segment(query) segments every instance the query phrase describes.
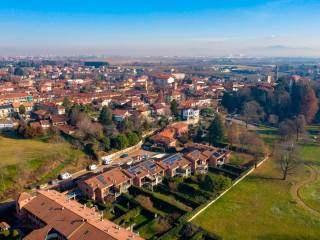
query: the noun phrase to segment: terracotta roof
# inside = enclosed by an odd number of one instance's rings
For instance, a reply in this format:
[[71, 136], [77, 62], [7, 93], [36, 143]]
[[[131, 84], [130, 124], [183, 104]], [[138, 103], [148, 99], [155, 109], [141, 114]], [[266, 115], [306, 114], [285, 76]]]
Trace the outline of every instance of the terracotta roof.
[[109, 240], [125, 239], [136, 240], [142, 240], [142, 238], [131, 232], [122, 228], [108, 220], [102, 220], [99, 212], [96, 212], [94, 208], [88, 208], [74, 200], [69, 200], [66, 195], [53, 190], [45, 190], [47, 191], [38, 190], [35, 197], [30, 200], [23, 208], [43, 221], [43, 222], [48, 225], [40, 230], [35, 230], [34, 236], [39, 236], [39, 238], [28, 238], [26, 239], [39, 240], [45, 240], [41, 237], [52, 228], [57, 231], [68, 239], [73, 240], [90, 240], [94, 239]]
[[114, 168], [112, 169], [107, 171], [97, 176], [92, 177], [84, 181], [85, 183], [94, 187], [95, 188], [99, 188], [101, 189], [110, 187], [114, 185], [115, 186], [116, 186], [129, 180], [130, 179], [130, 175], [124, 170], [120, 168]]

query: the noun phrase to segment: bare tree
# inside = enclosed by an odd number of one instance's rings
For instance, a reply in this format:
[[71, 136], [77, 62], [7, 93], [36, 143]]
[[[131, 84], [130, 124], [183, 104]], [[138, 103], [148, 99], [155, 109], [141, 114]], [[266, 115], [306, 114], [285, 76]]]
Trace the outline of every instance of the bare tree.
[[245, 103], [242, 113], [245, 119], [246, 127], [247, 129], [249, 121], [255, 121], [259, 120], [263, 118], [265, 114], [262, 108], [258, 102], [254, 101], [250, 101], [250, 102]]
[[280, 169], [282, 173], [282, 180], [286, 180], [288, 176], [293, 174], [298, 165], [298, 152], [296, 144], [293, 142], [286, 142], [278, 145], [279, 148], [277, 152], [277, 159]]

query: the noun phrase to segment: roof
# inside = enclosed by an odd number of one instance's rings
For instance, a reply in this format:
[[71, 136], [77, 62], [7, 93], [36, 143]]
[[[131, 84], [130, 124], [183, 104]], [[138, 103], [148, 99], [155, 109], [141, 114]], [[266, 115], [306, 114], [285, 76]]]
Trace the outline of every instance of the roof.
[[179, 167], [187, 167], [185, 166], [190, 165], [190, 162], [186, 159], [179, 153], [170, 156], [160, 161], [159, 164], [162, 167], [166, 169], [173, 169]]
[[112, 186], [116, 186], [120, 184], [129, 180], [131, 176], [124, 170], [119, 167], [118, 167], [107, 171], [99, 175], [95, 176], [92, 177], [84, 181], [86, 184], [91, 186], [94, 188], [101, 188], [99, 189], [107, 188]]
[[66, 115], [52, 115], [51, 117], [51, 121], [54, 123], [67, 122], [68, 119]]
[[112, 111], [112, 114], [118, 116], [124, 116], [128, 114], [129, 113], [128, 110], [120, 109], [116, 109]]
[[46, 225], [44, 228], [33, 231], [30, 236], [27, 236], [26, 239], [39, 240], [44, 240], [47, 233], [52, 229], [53, 229], [63, 235], [68, 239], [73, 240], [92, 240], [90, 239], [112, 240], [123, 239], [138, 240], [143, 239], [132, 232], [131, 232], [122, 228], [108, 220], [102, 219], [99, 213], [93, 208], [88, 208], [74, 200], [69, 200], [65, 194], [52, 190], [45, 190], [47, 191], [38, 190], [35, 197], [30, 200], [24, 207], [24, 209], [41, 219]]
[[157, 163], [151, 160], [147, 160], [129, 168], [128, 171], [129, 172], [135, 176], [140, 178], [145, 176], [150, 175], [158, 174], [162, 169]]

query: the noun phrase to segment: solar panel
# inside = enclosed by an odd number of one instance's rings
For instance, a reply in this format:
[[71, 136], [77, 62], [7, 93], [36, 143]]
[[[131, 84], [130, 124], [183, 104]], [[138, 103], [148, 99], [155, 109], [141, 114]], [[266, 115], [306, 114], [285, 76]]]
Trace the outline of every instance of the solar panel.
[[215, 152], [212, 154], [216, 157], [219, 157], [221, 155], [217, 152]]
[[128, 171], [134, 174], [139, 174], [141, 172], [141, 168], [139, 166], [136, 166], [129, 168]]
[[104, 176], [100, 175], [100, 176], [95, 177], [101, 182], [104, 184], [108, 184], [107, 183], [104, 177]]
[[181, 159], [181, 155], [180, 154], [176, 154], [176, 155], [171, 156], [163, 160], [163, 163], [166, 164], [172, 165], [174, 162]]
[[156, 168], [157, 165], [153, 162], [149, 161], [145, 162], [142, 164], [149, 170], [154, 170], [152, 169]]

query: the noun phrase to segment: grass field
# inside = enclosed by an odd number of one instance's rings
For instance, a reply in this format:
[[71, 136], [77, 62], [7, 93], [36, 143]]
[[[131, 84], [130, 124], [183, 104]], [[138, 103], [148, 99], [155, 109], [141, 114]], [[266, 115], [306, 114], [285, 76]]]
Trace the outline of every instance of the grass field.
[[70, 167], [78, 167], [83, 162], [87, 161], [85, 154], [81, 151], [73, 148], [68, 142], [52, 143], [48, 143], [38, 140], [23, 139], [0, 136], [0, 199], [3, 192], [13, 191], [13, 187], [18, 189], [18, 186], [35, 182], [42, 182], [54, 178], [63, 170]]
[[[295, 174], [289, 177], [287, 181], [280, 180], [281, 175], [277, 165], [274, 160], [270, 159], [263, 165], [214, 204], [209, 207], [205, 212], [192, 221], [210, 232], [216, 233], [226, 239], [257, 239], [261, 240], [274, 239], [272, 240], [283, 239], [319, 239], [320, 233], [320, 219], [299, 205], [292, 196], [290, 191], [293, 185], [308, 178], [310, 174], [310, 168], [302, 164], [297, 170]], [[319, 171], [320, 167], [320, 147], [317, 145], [310, 144], [301, 146], [301, 157]], [[309, 185], [301, 190], [301, 197], [304, 202], [315, 207], [320, 207], [319, 190], [319, 180]], [[275, 137], [272, 131], [263, 131], [262, 134], [269, 141]]]

